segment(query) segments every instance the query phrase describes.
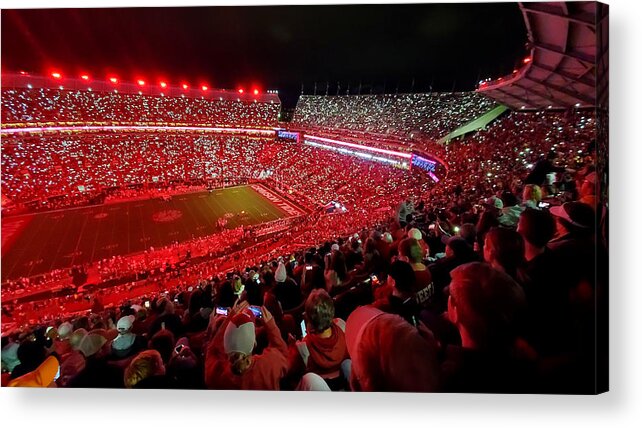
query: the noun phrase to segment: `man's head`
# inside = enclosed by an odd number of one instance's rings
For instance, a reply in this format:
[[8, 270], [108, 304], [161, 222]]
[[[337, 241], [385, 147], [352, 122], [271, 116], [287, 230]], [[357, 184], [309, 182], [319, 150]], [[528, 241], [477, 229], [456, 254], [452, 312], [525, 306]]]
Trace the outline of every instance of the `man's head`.
[[483, 253], [484, 253], [484, 260], [489, 263], [499, 265], [507, 272], [513, 276], [517, 269], [524, 259], [524, 245], [522, 237], [515, 231], [498, 227], [490, 229], [485, 238]]
[[411, 238], [405, 238], [400, 242], [399, 247], [399, 254], [404, 257], [407, 258], [410, 263], [421, 263], [423, 259], [423, 250], [420, 245], [417, 239]]
[[543, 248], [554, 236], [556, 229], [555, 221], [552, 215], [546, 211], [529, 208], [521, 213], [518, 223], [517, 231], [527, 243], [537, 248]]
[[421, 324], [417, 327], [413, 326], [400, 316], [383, 312], [367, 304], [354, 310], [346, 321], [345, 340], [352, 362], [350, 377], [351, 388], [356, 391], [403, 392], [424, 392], [435, 391], [438, 386], [439, 368], [437, 357], [437, 345], [430, 331]]
[[447, 239], [446, 244], [446, 250], [445, 252], [447, 257], [464, 257], [468, 254], [472, 252], [472, 246], [463, 238], [459, 236], [454, 236]]
[[473, 247], [476, 240], [476, 228], [474, 224], [470, 223], [466, 223], [461, 226], [459, 232], [459, 236], [466, 240], [467, 243], [472, 247]]
[[422, 239], [422, 232], [418, 229], [413, 227], [408, 231], [407, 235], [409, 238], [413, 238], [418, 241]]
[[334, 317], [335, 310], [333, 301], [329, 294], [323, 289], [317, 289], [312, 291], [306, 300], [305, 305], [305, 317], [308, 329], [311, 333], [321, 333], [331, 327]]
[[173, 349], [174, 351], [175, 339], [173, 333], [169, 330], [165, 329], [161, 329], [150, 339], [149, 343], [149, 347], [159, 352], [161, 356], [164, 363], [168, 363], [172, 355]]
[[556, 217], [557, 227], [558, 234], [562, 235], [568, 233], [585, 233], [591, 230], [595, 227], [595, 212], [591, 206], [580, 202], [568, 202], [560, 206], [555, 206], [550, 209], [550, 213]]
[[392, 287], [395, 293], [405, 294], [412, 293], [414, 288], [415, 276], [414, 271], [408, 262], [397, 260], [391, 264], [387, 280], [388, 285]]
[[522, 288], [508, 275], [495, 269], [487, 263], [473, 262], [459, 266], [451, 271], [451, 282], [449, 288], [450, 296], [448, 302], [448, 318], [459, 328], [465, 346], [470, 346], [483, 349], [490, 349], [511, 345], [515, 337], [515, 317], [523, 307], [525, 300]]

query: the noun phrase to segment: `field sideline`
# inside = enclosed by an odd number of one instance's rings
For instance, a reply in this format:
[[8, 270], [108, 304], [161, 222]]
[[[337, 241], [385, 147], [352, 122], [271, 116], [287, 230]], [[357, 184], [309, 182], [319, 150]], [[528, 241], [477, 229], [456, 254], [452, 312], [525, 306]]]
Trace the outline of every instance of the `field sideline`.
[[140, 252], [152, 247], [158, 248], [176, 241], [182, 242], [190, 239], [215, 233], [218, 219], [227, 216], [229, 228], [259, 224], [289, 216], [285, 211], [248, 186], [241, 186], [206, 192], [201, 192], [174, 196], [171, 201], [163, 201], [157, 198], [45, 213], [2, 219], [2, 234], [14, 232], [16, 236], [3, 241], [2, 261], [2, 281], [25, 276], [31, 276], [57, 269], [110, 257]]

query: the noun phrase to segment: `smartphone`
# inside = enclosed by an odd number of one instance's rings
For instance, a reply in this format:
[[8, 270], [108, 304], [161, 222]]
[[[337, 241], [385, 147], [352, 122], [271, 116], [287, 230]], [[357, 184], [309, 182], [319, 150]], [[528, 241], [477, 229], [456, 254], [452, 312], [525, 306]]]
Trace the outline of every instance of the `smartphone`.
[[151, 306], [150, 301], [148, 300], [144, 302], [145, 309], [146, 308], [150, 308]]
[[180, 353], [182, 350], [184, 346], [185, 345], [179, 344], [181, 345], [176, 346], [174, 351], [175, 351], [176, 354], [180, 354]]
[[548, 208], [550, 207], [550, 203], [544, 202], [539, 202], [538, 207], [541, 208]]
[[61, 373], [61, 366], [59, 365], [57, 372], [53, 380], [55, 381], [60, 377]]
[[256, 318], [262, 318], [262, 311], [260, 307], [258, 306], [249, 306], [249, 309], [252, 311]]
[[217, 307], [216, 310], [216, 314], [221, 315], [227, 316], [228, 314], [228, 309], [224, 307]]
[[304, 338], [307, 334], [306, 325], [305, 320], [302, 320], [300, 325], [301, 327], [302, 334], [302, 338]]
[[312, 271], [313, 267], [308, 265], [306, 266], [306, 270], [310, 271], [311, 269]]

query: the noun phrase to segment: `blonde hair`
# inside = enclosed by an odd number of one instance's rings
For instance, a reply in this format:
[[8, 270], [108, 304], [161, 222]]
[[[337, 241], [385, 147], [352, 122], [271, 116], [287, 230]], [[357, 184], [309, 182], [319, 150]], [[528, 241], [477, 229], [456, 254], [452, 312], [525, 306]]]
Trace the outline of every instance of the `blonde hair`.
[[541, 188], [537, 185], [533, 184], [529, 184], [524, 187], [522, 198], [524, 200], [532, 200], [539, 204], [542, 198], [542, 192]]
[[165, 372], [165, 368], [163, 364], [162, 358], [159, 352], [155, 350], [146, 350], [136, 356], [125, 370], [124, 377], [124, 383], [126, 388], [131, 388], [144, 379], [156, 375], [163, 375]]
[[229, 355], [229, 360], [231, 367], [232, 372], [237, 375], [243, 375], [249, 368], [252, 362], [252, 356], [239, 352], [231, 352]]

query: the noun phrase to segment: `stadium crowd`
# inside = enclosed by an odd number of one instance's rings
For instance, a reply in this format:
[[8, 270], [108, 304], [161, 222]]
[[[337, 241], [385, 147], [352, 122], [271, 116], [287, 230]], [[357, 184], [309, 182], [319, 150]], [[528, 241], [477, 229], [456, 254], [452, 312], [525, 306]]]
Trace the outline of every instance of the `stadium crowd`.
[[[347, 208], [334, 214], [314, 213], [282, 234], [234, 254], [174, 269], [135, 291], [127, 284], [112, 295], [91, 293], [91, 309], [78, 312], [61, 311], [43, 321], [19, 325], [2, 335], [2, 386], [255, 389], [266, 390], [503, 392], [510, 393], [591, 393], [595, 368], [595, 302], [599, 300], [607, 279], [595, 276], [595, 263], [606, 256], [606, 235], [595, 233], [604, 216], [596, 201], [594, 116], [582, 110], [563, 113], [509, 113], [479, 132], [451, 143], [445, 151], [450, 174], [436, 186], [420, 174], [301, 144], [243, 138], [225, 145], [202, 135], [212, 160], [229, 150], [239, 154], [216, 171], [267, 175], [323, 204], [334, 200]], [[295, 117], [327, 127], [399, 132], [417, 129], [430, 135], [434, 126], [449, 126], [424, 110], [425, 98], [439, 98], [446, 118], [449, 106], [464, 105], [450, 120], [463, 120], [478, 95], [441, 95], [375, 96], [386, 114], [358, 109], [365, 97], [337, 97], [334, 107], [317, 111], [314, 100], [304, 96]], [[186, 158], [161, 173], [185, 177], [199, 158], [179, 149], [191, 146], [192, 135], [170, 135], [167, 159]], [[145, 160], [164, 153], [151, 153], [113, 166], [126, 175], [130, 169], [140, 178], [150, 177]], [[112, 157], [130, 156], [106, 135], [92, 135], [96, 151], [113, 150]], [[19, 163], [29, 150], [12, 147], [10, 177], [21, 174]], [[153, 135], [127, 136], [164, 152], [165, 148]], [[86, 150], [78, 142], [67, 145], [61, 143], [53, 153]], [[395, 112], [413, 110], [410, 123]], [[6, 183], [9, 192], [21, 185], [17, 179]], [[48, 160], [48, 147], [33, 155]], [[107, 271], [127, 259], [106, 262]], [[107, 166], [93, 177], [109, 176]], [[3, 139], [3, 177], [5, 172], [5, 143]], [[44, 190], [49, 177], [38, 186]]]
[[207, 125], [212, 126], [270, 128], [276, 126], [280, 105], [272, 102], [213, 100], [201, 98], [159, 96], [128, 94], [113, 92], [99, 92], [35, 88], [33, 89], [2, 89], [2, 125], [27, 123], [32, 124], [45, 123], [106, 124], [157, 124]]
[[325, 131], [339, 130], [358, 131], [374, 134], [383, 134], [408, 138], [423, 138], [434, 141], [469, 121], [491, 110], [496, 104], [492, 100], [474, 92], [454, 93], [404, 94], [369, 95], [349, 96], [318, 96], [302, 95], [299, 99], [291, 125], [311, 129], [317, 129]]
[[258, 176], [262, 167], [252, 160], [264, 140], [256, 137], [202, 134], [198, 133], [130, 133], [106, 132], [95, 133], [18, 136], [14, 135], [3, 138], [2, 146], [3, 197], [15, 203], [38, 201], [46, 202], [47, 206], [57, 207], [55, 201], [67, 202], [80, 201], [87, 202], [103, 191], [109, 192], [113, 198], [121, 192], [124, 198], [136, 192], [141, 193], [141, 189], [125, 192], [129, 188], [143, 185], [142, 194], [153, 195], [157, 187], [165, 188], [172, 183], [177, 184], [219, 179]]

